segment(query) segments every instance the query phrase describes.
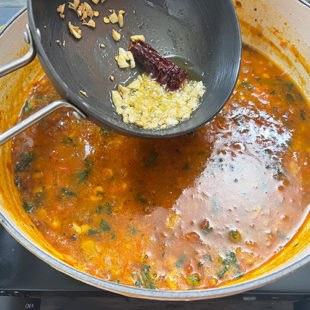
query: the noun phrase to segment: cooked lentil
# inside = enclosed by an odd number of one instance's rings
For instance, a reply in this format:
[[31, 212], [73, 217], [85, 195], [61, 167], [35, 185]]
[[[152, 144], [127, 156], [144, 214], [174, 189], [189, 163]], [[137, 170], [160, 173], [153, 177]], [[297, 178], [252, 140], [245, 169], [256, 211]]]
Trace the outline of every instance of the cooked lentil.
[[[248, 48], [244, 48], [242, 66], [237, 86], [229, 102], [213, 121], [191, 134], [171, 139], [142, 139], [123, 136], [99, 127], [87, 120], [77, 120], [71, 109], [58, 110], [16, 137], [12, 147], [12, 162], [21, 203], [30, 218], [49, 244], [63, 255], [65, 262], [97, 277], [127, 285], [166, 290], [180, 290], [203, 289], [222, 285], [260, 267], [283, 249], [298, 230], [310, 211], [310, 112], [309, 105], [290, 78], [269, 60]], [[25, 103], [21, 115], [22, 120], [59, 97], [45, 77], [29, 86], [23, 99]]]

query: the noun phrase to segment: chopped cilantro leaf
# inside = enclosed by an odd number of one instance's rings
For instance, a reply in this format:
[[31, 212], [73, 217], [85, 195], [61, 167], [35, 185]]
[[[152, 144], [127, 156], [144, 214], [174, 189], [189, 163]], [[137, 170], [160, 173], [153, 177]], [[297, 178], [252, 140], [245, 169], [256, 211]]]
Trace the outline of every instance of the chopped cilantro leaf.
[[91, 229], [90, 229], [88, 231], [88, 235], [93, 235], [101, 233], [97, 230]]
[[27, 170], [30, 166], [34, 158], [34, 153], [32, 152], [23, 152], [20, 154], [19, 161], [15, 166], [14, 168], [15, 172], [19, 172]]
[[147, 199], [142, 196], [139, 194], [137, 194], [136, 199], [140, 202], [144, 204], [146, 204], [147, 203]]
[[27, 201], [23, 201], [22, 204], [22, 205], [24, 209], [27, 213], [31, 213], [34, 207], [31, 203]]
[[149, 168], [150, 167], [155, 164], [156, 161], [159, 155], [158, 152], [157, 152], [153, 149], [152, 149], [150, 154], [147, 160], [145, 160], [145, 167]]
[[194, 276], [190, 276], [187, 278], [192, 285], [195, 286], [199, 285], [200, 281], [200, 278], [196, 275], [192, 275]]
[[75, 193], [64, 188], [61, 188], [61, 192], [67, 196], [77, 197], [76, 193]]
[[184, 263], [186, 257], [184, 256], [186, 255], [182, 255], [177, 261], [175, 264], [175, 265], [177, 268], [181, 268]]
[[100, 223], [100, 227], [102, 230], [103, 231], [110, 231], [111, 229], [110, 227], [104, 219], [102, 219]]

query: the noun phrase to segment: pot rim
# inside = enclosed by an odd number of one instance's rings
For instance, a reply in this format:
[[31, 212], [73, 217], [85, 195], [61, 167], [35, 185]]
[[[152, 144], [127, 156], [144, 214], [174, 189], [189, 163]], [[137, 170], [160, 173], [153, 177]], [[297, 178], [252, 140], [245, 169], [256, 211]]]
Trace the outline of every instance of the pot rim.
[[[218, 298], [245, 292], [257, 288], [275, 281], [295, 271], [310, 262], [310, 254], [298, 260], [283, 268], [257, 278], [240, 283], [216, 288], [198, 290], [178, 291], [172, 291], [154, 290], [134, 287], [120, 284], [101, 279], [79, 270], [56, 258], [52, 255], [39, 247], [25, 236], [20, 229], [8, 215], [0, 213], [0, 222], [12, 237], [38, 258], [42, 260], [55, 269], [75, 279], [90, 285], [101, 289], [131, 297], [141, 298], [155, 300], [166, 300], [170, 301], [195, 300]], [[13, 23], [23, 16], [27, 12], [27, 8], [23, 8], [0, 30], [0, 40], [2, 35], [9, 27]]]

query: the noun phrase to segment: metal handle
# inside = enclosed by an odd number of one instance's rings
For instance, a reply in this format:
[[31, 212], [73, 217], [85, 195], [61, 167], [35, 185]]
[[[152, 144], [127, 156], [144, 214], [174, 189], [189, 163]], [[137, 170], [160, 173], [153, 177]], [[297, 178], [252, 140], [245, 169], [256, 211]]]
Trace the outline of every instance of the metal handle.
[[310, 0], [298, 0], [305, 5], [309, 8], [310, 8]]
[[74, 109], [76, 113], [76, 116], [79, 117], [85, 118], [85, 115], [74, 106], [68, 102], [64, 100], [58, 100], [51, 103], [47, 106], [38, 111], [8, 130], [0, 135], [0, 146], [12, 138], [32, 125], [36, 123], [43, 118], [53, 112], [59, 108], [64, 107], [68, 107]]
[[[85, 118], [85, 115], [77, 108], [75, 106], [64, 100], [58, 100], [49, 104], [49, 105], [38, 111], [16, 125], [0, 135], [0, 146], [12, 138], [32, 125], [36, 123], [43, 118], [56, 110], [62, 107], [67, 107], [72, 108], [75, 112], [76, 117], [80, 117]], [[29, 49], [27, 53], [23, 56], [18, 59], [0, 67], [0, 77], [4, 76], [23, 67], [31, 62], [35, 58], [36, 54], [35, 48], [34, 48], [32, 36], [30, 30], [28, 23], [26, 26], [25, 38], [25, 42], [29, 44]]]
[[26, 26], [26, 31], [24, 34], [26, 43], [30, 44], [29, 45], [29, 49], [27, 53], [23, 56], [7, 64], [0, 67], [0, 77], [2, 77], [18, 69], [23, 67], [31, 62], [35, 58], [36, 54], [35, 48], [34, 48], [32, 36], [29, 27], [28, 23]]

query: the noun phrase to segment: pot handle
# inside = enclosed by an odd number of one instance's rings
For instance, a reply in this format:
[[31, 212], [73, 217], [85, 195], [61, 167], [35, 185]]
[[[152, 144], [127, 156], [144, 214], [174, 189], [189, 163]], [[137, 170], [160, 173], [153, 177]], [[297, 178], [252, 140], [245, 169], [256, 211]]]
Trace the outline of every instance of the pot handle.
[[308, 0], [299, 0], [301, 3], [305, 5], [309, 8], [310, 8], [310, 1]]
[[0, 135], [0, 146], [12, 138], [32, 125], [36, 123], [46, 116], [58, 109], [62, 107], [72, 108], [75, 112], [74, 113], [77, 118], [85, 118], [85, 115], [78, 109], [67, 101], [65, 100], [58, 100], [51, 103], [45, 107], [36, 112], [27, 118], [5, 132], [1, 134]]
[[[51, 103], [33, 114], [26, 119], [17, 124], [0, 135], [0, 146], [12, 138], [32, 125], [36, 123], [43, 118], [61, 107], [65, 107], [72, 108], [76, 117], [79, 118], [85, 118], [86, 116], [77, 108], [66, 100], [58, 100]], [[26, 26], [26, 30], [24, 33], [25, 40], [29, 45], [29, 49], [27, 53], [23, 56], [18, 59], [0, 67], [0, 77], [4, 76], [23, 67], [33, 61], [36, 55], [36, 51], [33, 42], [32, 36], [30, 30], [28, 23]]]
[[0, 77], [2, 77], [14, 71], [23, 67], [31, 62], [32, 62], [36, 55], [36, 51], [34, 46], [32, 36], [29, 27], [28, 23], [26, 26], [26, 31], [24, 32], [24, 36], [25, 42], [29, 44], [29, 49], [27, 53], [23, 56], [7, 64], [0, 67]]

